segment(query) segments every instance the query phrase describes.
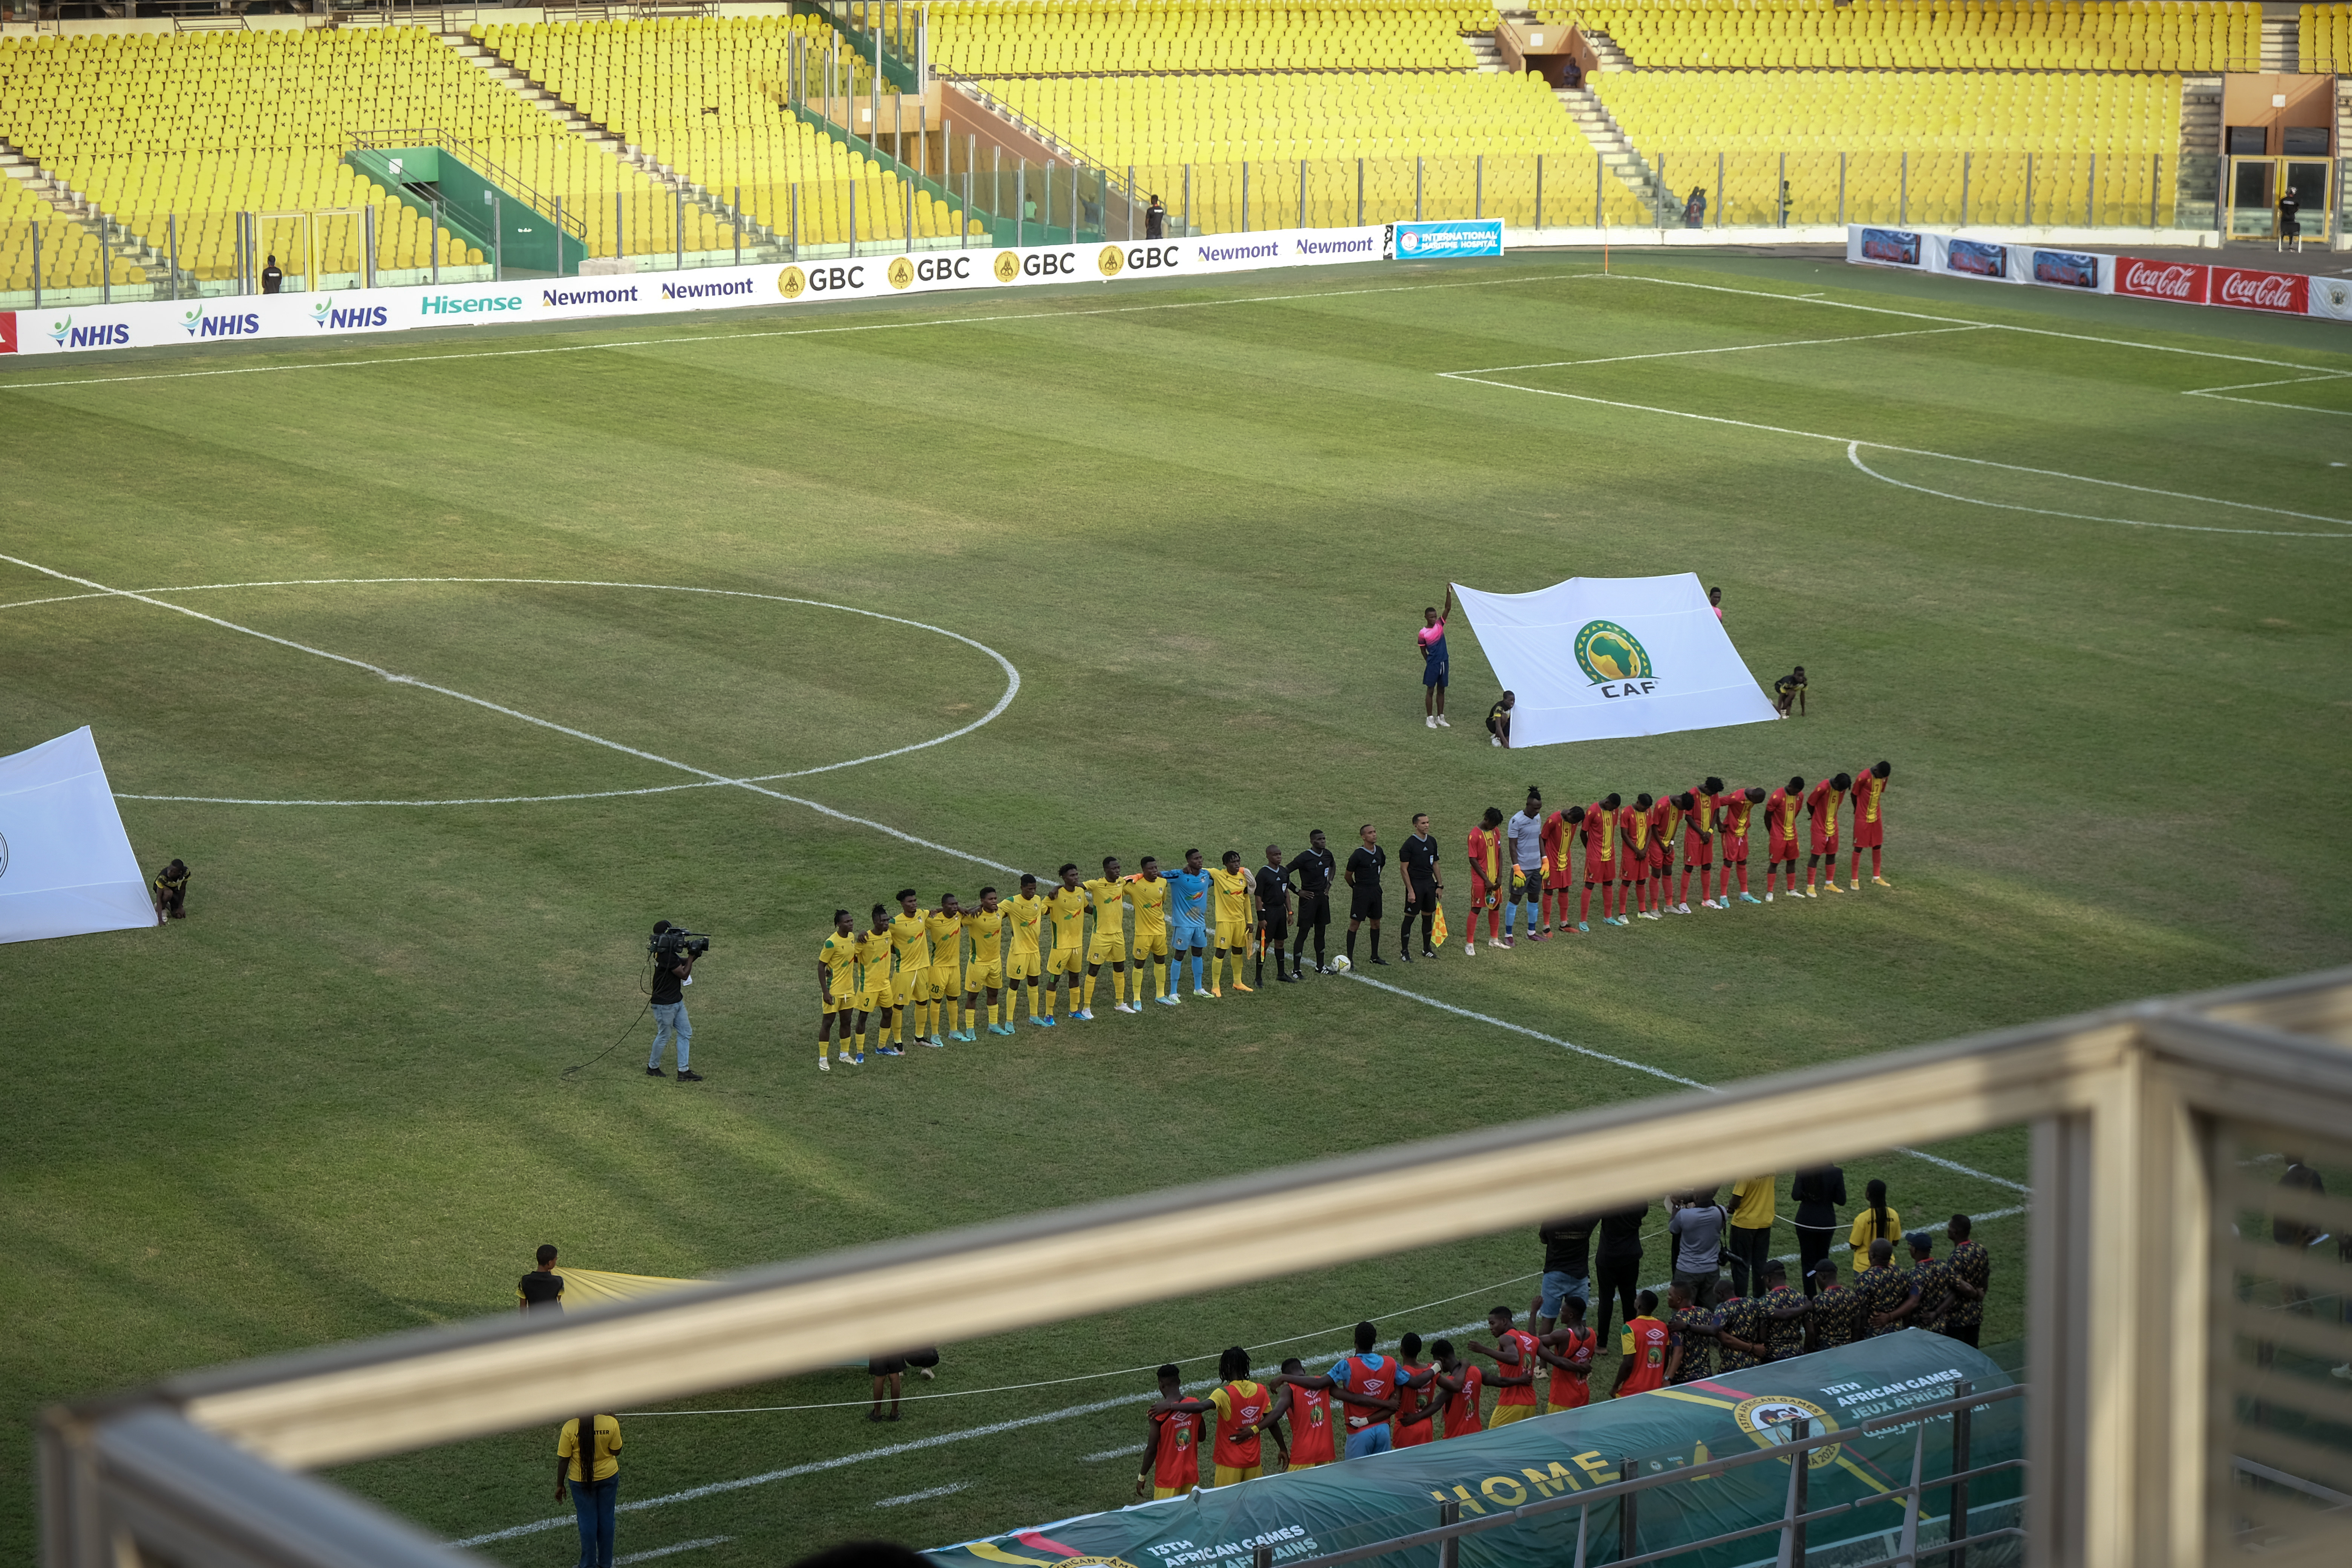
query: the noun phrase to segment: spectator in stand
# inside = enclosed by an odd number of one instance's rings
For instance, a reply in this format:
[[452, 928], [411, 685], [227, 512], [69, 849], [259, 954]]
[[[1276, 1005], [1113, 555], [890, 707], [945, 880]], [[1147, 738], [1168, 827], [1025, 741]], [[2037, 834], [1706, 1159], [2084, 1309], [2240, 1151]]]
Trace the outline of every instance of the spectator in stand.
[[1145, 214], [1145, 238], [1154, 240], [1164, 238], [1167, 210], [1160, 195], [1154, 193], [1150, 195]]
[[265, 268], [261, 275], [261, 291], [266, 295], [277, 295], [282, 291], [283, 275], [273, 254], [267, 257]]
[[1683, 226], [1687, 229], [1704, 228], [1708, 200], [1703, 188], [1694, 185], [1685, 201], [1683, 212]]

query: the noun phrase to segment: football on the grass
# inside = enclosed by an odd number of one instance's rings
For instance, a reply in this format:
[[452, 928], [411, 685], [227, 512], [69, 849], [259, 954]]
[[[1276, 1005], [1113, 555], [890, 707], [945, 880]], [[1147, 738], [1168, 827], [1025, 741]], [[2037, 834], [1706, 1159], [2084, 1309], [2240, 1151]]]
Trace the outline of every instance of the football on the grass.
[[1336, 973], [1346, 973], [1352, 968], [1351, 959], [1342, 953], [1332, 960], [1330, 967]]

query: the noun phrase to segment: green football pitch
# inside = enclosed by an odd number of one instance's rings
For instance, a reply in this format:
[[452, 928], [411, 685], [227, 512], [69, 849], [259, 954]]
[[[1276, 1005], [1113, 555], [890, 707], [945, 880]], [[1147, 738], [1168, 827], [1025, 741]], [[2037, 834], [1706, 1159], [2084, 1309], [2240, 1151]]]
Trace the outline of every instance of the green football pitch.
[[[184, 923], [0, 951], [12, 1079], [0, 1243], [7, 1468], [0, 1556], [30, 1555], [36, 1408], [202, 1365], [504, 1310], [539, 1242], [581, 1267], [678, 1278], [1856, 1056], [2115, 1002], [2341, 963], [2352, 924], [2342, 792], [2352, 688], [2343, 603], [2352, 538], [2352, 337], [2332, 325], [1863, 272], [1827, 261], [1695, 255], [1631, 261], [1539, 256], [598, 325], [10, 365], [0, 381], [13, 457], [0, 563], [0, 752], [92, 725], [141, 859], [194, 868]], [[834, 908], [1007, 880], [988, 868], [1261, 847], [1430, 813], [1453, 869], [1474, 816], [1539, 784], [1551, 802], [1847, 770], [1892, 759], [1886, 891], [1703, 915], [1235, 996], [816, 1073], [813, 965]], [[943, 1372], [893, 1426], [868, 1426], [856, 1369], [727, 1390], [625, 1426], [626, 1552], [701, 1542], [690, 1563], [768, 1563], [858, 1534], [933, 1544], [1122, 1501], [1157, 1362], [1338, 1352], [1356, 1318], [1434, 1335], [1530, 1296], [1539, 1249], [1468, 1209], [1454, 1245], [1273, 1281], [945, 1348]], [[1760, 679], [1804, 663], [1811, 710], [1802, 721], [1505, 754], [1479, 729], [1496, 682], [1457, 621], [1452, 730], [1424, 729], [1411, 630], [1450, 578], [1489, 590], [1690, 571], [1724, 588], [1728, 630]], [[520, 1563], [571, 1554], [548, 1494], [552, 1434], [539, 1428], [337, 1472], [433, 1530]], [[2021, 1331], [2023, 1132], [1902, 1153], [1866, 1123], [1820, 1128], [1853, 1193], [1882, 1175], [1907, 1222], [1979, 1213], [1997, 1260], [1988, 1343]], [[645, 930], [662, 915], [717, 936], [691, 994], [699, 1086], [645, 1077], [646, 1025], [584, 1071], [640, 1011]]]

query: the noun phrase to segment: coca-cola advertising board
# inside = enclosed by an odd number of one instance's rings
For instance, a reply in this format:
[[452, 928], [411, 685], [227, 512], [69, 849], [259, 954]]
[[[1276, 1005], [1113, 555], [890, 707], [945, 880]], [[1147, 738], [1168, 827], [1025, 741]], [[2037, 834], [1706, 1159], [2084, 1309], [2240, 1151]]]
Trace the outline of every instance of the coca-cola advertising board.
[[2194, 304], [2207, 304], [2210, 266], [2126, 256], [2116, 258], [2114, 288], [2116, 293]]
[[2215, 266], [2211, 270], [2207, 303], [2216, 305], [2298, 315], [2308, 314], [2308, 276], [2301, 273], [2282, 273]]

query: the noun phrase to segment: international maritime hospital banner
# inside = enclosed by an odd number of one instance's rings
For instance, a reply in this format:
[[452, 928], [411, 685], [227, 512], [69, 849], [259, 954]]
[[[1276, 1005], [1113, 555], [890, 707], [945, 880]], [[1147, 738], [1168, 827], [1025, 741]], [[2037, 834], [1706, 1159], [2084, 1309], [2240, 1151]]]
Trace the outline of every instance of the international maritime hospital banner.
[[[2011, 1381], [1979, 1351], [1927, 1331], [1909, 1330], [1827, 1352], [1412, 1447], [933, 1549], [924, 1554], [939, 1568], [1246, 1568], [1258, 1546], [1272, 1546], [1276, 1564], [1396, 1538], [1436, 1524], [1439, 1502], [1458, 1502], [1465, 1521], [1608, 1485], [1629, 1457], [1644, 1474], [1770, 1447], [1792, 1436], [1801, 1416], [1814, 1435], [1851, 1432], [1860, 1422], [1948, 1397], [1958, 1378], [1986, 1393]], [[1917, 1428], [1892, 1427], [1812, 1450], [1808, 1465], [1809, 1508], [1864, 1505], [1811, 1525], [1811, 1548], [1879, 1536], [1858, 1554], [1874, 1558], [1904, 1520], [1898, 1502], [1878, 1500], [1909, 1480]], [[1781, 1458], [1643, 1495], [1634, 1552], [1654, 1552], [1780, 1518], [1789, 1491], [1788, 1461]], [[1576, 1555], [1580, 1510], [1570, 1505], [1462, 1539], [1465, 1568], [1564, 1568]], [[2021, 1402], [2011, 1400], [1976, 1409], [1969, 1460], [1979, 1467], [2021, 1454]], [[1698, 1568], [1769, 1562], [1777, 1539], [1766, 1533], [1676, 1560]], [[2013, 1469], [1970, 1483], [1978, 1528], [2007, 1522], [2000, 1510], [2019, 1494]], [[1588, 1522], [1587, 1560], [1598, 1565], [1620, 1560], [1618, 1503], [1604, 1500]], [[1950, 1474], [1949, 1424], [1937, 1419], [1927, 1432], [1927, 1476]], [[1439, 1560], [1433, 1545], [1378, 1559], [1405, 1568], [1430, 1568]]]
[[1774, 720], [1777, 710], [1740, 659], [1696, 574], [1623, 579], [1574, 578], [1530, 594], [1499, 595], [1453, 585], [1487, 659], [1505, 688], [1515, 694], [1510, 739], [1514, 748], [1599, 739], [1642, 736]]

